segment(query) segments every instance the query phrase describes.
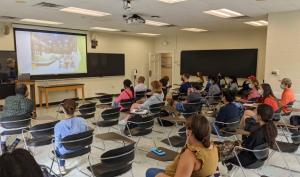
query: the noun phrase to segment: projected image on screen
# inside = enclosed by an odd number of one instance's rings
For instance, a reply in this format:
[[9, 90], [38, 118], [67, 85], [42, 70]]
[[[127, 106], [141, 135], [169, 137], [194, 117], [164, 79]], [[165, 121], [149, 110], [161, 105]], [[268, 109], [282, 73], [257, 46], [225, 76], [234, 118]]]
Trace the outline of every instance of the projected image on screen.
[[18, 63], [18, 70], [20, 74], [25, 73], [29, 73], [32, 75], [43, 75], [64, 74], [68, 74], [87, 73], [86, 54], [86, 37], [83, 35], [77, 35], [61, 33], [45, 32], [26, 31], [16, 30], [15, 32], [17, 53]]

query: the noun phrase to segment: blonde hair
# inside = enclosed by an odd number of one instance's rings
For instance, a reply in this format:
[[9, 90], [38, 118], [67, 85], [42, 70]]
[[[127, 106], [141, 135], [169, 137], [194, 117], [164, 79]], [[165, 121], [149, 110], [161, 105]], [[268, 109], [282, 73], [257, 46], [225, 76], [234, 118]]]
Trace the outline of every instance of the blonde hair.
[[137, 82], [140, 83], [144, 83], [145, 81], [145, 77], [143, 76], [139, 76]]
[[153, 93], [157, 93], [161, 94], [162, 92], [162, 86], [160, 82], [156, 80], [151, 82], [152, 90]]
[[287, 78], [283, 78], [285, 79], [282, 79], [281, 83], [287, 86], [289, 87], [287, 88], [290, 88], [292, 84], [292, 83], [291, 79]]

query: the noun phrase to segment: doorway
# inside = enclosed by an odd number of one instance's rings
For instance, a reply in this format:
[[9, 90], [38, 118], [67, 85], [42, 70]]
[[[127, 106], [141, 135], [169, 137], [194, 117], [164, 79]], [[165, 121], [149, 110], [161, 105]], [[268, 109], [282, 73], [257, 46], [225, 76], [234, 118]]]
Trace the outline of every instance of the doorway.
[[169, 84], [172, 85], [172, 53], [161, 53], [161, 77], [168, 76], [169, 78]]

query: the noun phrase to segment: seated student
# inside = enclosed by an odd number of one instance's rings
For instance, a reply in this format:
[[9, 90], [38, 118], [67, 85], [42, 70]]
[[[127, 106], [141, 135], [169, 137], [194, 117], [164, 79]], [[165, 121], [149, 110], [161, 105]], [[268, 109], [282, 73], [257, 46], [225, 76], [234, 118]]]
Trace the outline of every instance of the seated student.
[[[274, 112], [272, 107], [266, 104], [262, 104], [258, 106], [257, 111], [257, 124], [253, 130], [251, 131], [249, 136], [245, 138], [245, 140], [241, 143], [242, 147], [253, 150], [256, 147], [260, 145], [266, 144], [268, 147], [272, 147], [274, 145], [276, 136], [277, 136], [277, 129], [275, 125], [272, 120], [273, 120], [273, 114]], [[238, 157], [243, 167], [254, 163], [258, 160], [257, 159], [253, 152], [246, 151], [242, 151], [238, 153]], [[236, 157], [234, 157], [224, 162], [232, 164], [236, 165], [239, 165], [238, 161], [237, 161]]]
[[112, 107], [117, 108], [117, 107], [121, 107], [121, 110], [125, 109], [120, 105], [121, 100], [134, 99], [134, 88], [132, 86], [132, 82], [128, 79], [126, 79], [123, 81], [124, 89], [117, 98], [116, 97], [112, 104]]
[[227, 83], [224, 75], [220, 75], [222, 74], [220, 72], [218, 75], [218, 84], [220, 88], [224, 89], [226, 87]]
[[164, 102], [168, 93], [169, 89], [171, 86], [169, 86], [169, 77], [167, 76], [162, 77], [159, 81], [162, 85], [162, 88], [164, 96]]
[[259, 83], [255, 76], [251, 76], [247, 78], [249, 79], [243, 83], [243, 87], [241, 91], [240, 91], [243, 96], [243, 99], [239, 100], [240, 102], [255, 101], [261, 96], [259, 92], [258, 91], [259, 87]]
[[212, 175], [216, 171], [218, 163], [218, 151], [216, 147], [210, 140], [210, 126], [207, 118], [201, 115], [193, 115], [187, 119], [186, 127], [187, 129], [187, 144], [173, 162], [172, 164], [167, 166], [165, 170], [161, 169], [153, 168], [148, 169], [146, 173], [146, 177], [206, 177]]
[[203, 86], [205, 81], [204, 78], [203, 74], [201, 72], [197, 72], [196, 76], [198, 77], [200, 85]]
[[228, 88], [229, 90], [234, 93], [237, 93], [239, 88], [238, 89], [238, 85], [237, 78], [233, 76], [231, 76], [229, 77]]
[[[272, 107], [273, 111], [275, 112], [279, 110], [279, 106], [276, 98], [273, 93], [272, 89], [270, 85], [265, 83], [266, 84], [261, 84], [262, 92], [261, 90], [262, 97], [260, 101], [261, 103], [266, 104]], [[253, 117], [255, 117], [256, 113], [255, 112], [250, 110], [246, 110], [244, 113], [243, 118], [242, 117], [240, 128], [244, 129], [246, 125], [245, 124], [246, 119]]]
[[213, 76], [211, 76], [209, 75], [207, 79], [207, 83], [205, 87], [204, 91], [208, 92], [208, 91], [212, 84], [212, 81], [211, 80]]
[[191, 87], [191, 82], [190, 84], [189, 79], [190, 75], [188, 73], [184, 73], [184, 75], [183, 73], [181, 77], [182, 83], [179, 89], [179, 91], [180, 93], [187, 94], [188, 89]]
[[[72, 151], [65, 149], [61, 143], [60, 143], [63, 138], [69, 135], [71, 135], [81, 133], [89, 130], [89, 128], [86, 122], [83, 118], [74, 116], [74, 113], [76, 109], [76, 105], [77, 106], [75, 101], [71, 99], [66, 99], [68, 100], [64, 100], [63, 105], [62, 103], [63, 110], [66, 119], [62, 120], [58, 123], [56, 124], [54, 128], [55, 144], [56, 153], [58, 156], [72, 152]], [[62, 174], [66, 174], [67, 173], [65, 167], [65, 160], [60, 160], [59, 165], [60, 170]]]
[[152, 89], [152, 93], [153, 93], [151, 97], [147, 99], [144, 103], [140, 104], [138, 103], [134, 103], [131, 107], [131, 109], [142, 109], [149, 110], [150, 105], [156, 104], [159, 103], [164, 102], [163, 100], [164, 96], [162, 90], [162, 86], [160, 82], [158, 81], [152, 81], [151, 83]]
[[33, 157], [30, 152], [24, 149], [17, 149], [10, 153], [4, 153], [0, 158], [0, 176], [3, 177], [43, 177], [43, 173], [40, 167]]
[[[225, 91], [223, 94], [223, 96], [222, 101], [224, 102], [224, 106], [221, 107], [217, 115], [215, 120], [219, 122], [228, 123], [230, 123], [235, 122], [240, 120], [243, 112], [243, 108], [241, 104], [233, 102], [235, 101], [235, 95], [229, 91]], [[226, 127], [227, 128], [231, 130], [234, 130], [238, 128], [239, 127], [230, 127], [230, 125], [220, 124], [221, 123], [216, 123], [215, 126], [216, 130], [214, 129], [213, 128], [213, 132], [218, 131], [219, 134], [223, 134], [219, 130]]]
[[282, 107], [282, 111], [285, 113], [290, 113], [292, 110], [288, 108], [287, 107], [288, 104], [295, 102], [296, 98], [295, 100], [295, 95], [292, 89], [291, 90], [292, 82], [289, 78], [284, 78], [283, 80], [282, 78], [281, 84], [280, 86], [283, 90], [282, 94], [281, 99], [279, 102], [280, 106]]
[[134, 91], [137, 92], [146, 92], [147, 90], [147, 88], [145, 84], [144, 85], [145, 79], [145, 77], [141, 76], [139, 76], [137, 82], [139, 83], [134, 87]]
[[209, 89], [207, 95], [208, 96], [216, 96], [221, 94], [221, 92], [220, 88], [218, 84], [218, 78], [216, 77], [212, 77], [211, 80], [211, 84], [212, 84]]
[[[4, 107], [3, 110], [2, 117], [9, 117], [21, 115], [31, 115], [34, 109], [34, 105], [33, 101], [27, 98], [28, 94], [29, 94], [27, 88], [25, 84], [17, 84], [15, 88], [16, 95], [14, 96], [10, 96], [5, 99]], [[7, 150], [6, 141], [8, 137], [9, 136], [1, 136], [1, 146], [2, 152], [5, 152]], [[5, 128], [1, 127], [1, 124], [0, 126], [0, 133], [6, 130]]]

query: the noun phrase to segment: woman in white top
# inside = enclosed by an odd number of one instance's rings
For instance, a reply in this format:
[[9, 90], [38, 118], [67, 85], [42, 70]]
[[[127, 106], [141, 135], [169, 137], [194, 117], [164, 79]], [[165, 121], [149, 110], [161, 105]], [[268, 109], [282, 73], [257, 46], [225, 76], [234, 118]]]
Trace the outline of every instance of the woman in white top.
[[144, 85], [145, 79], [145, 77], [141, 76], [139, 76], [137, 82], [139, 83], [134, 87], [134, 91], [137, 92], [146, 92], [147, 90], [147, 88], [145, 84]]

